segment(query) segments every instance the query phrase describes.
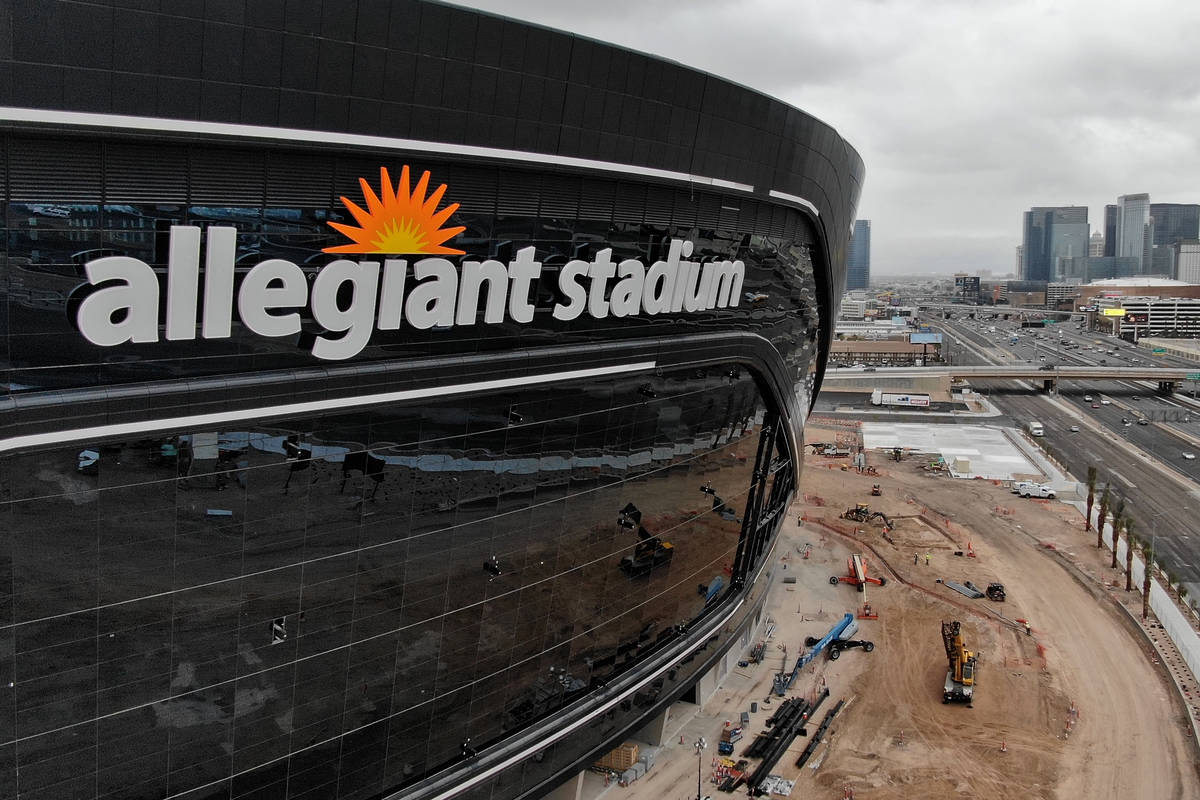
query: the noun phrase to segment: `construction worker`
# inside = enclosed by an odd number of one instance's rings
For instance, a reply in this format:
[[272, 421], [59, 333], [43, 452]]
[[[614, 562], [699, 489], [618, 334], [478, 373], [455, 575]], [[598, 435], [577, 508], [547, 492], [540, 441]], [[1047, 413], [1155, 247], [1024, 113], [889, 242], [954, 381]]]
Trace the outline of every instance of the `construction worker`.
[[930, 566], [930, 557], [931, 559], [930, 553], [927, 552], [925, 555], [925, 562], [926, 566]]
[[913, 560], [914, 565], [918, 565], [918, 554], [914, 552], [914, 562]]

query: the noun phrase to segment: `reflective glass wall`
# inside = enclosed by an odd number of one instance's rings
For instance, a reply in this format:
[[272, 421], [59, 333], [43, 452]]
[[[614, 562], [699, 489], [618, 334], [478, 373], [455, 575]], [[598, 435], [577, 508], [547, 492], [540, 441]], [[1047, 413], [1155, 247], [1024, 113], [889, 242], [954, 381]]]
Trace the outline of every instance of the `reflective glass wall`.
[[0, 461], [0, 505], [5, 624], [0, 631], [0, 793], [7, 796], [160, 798], [202, 788], [196, 797], [367, 797], [417, 780], [561, 708], [620, 675], [675, 638], [729, 591], [767, 408], [749, 371], [725, 364], [662, 375], [521, 390], [429, 405], [400, 406], [220, 429], [182, 430], [130, 440], [105, 440], [22, 453]]

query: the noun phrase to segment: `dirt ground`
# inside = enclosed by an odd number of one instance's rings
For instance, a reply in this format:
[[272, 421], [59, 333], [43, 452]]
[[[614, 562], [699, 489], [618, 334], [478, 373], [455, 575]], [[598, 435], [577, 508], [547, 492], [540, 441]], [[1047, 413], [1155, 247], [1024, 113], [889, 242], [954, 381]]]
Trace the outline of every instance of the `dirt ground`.
[[[1169, 650], [1155, 650], [1146, 639], [1166, 640], [1152, 623], [1140, 629], [1140, 593], [1125, 593], [1123, 574], [1110, 568], [1108, 550], [1098, 551], [1077, 510], [1056, 502], [1021, 499], [989, 481], [967, 481], [925, 474], [918, 457], [896, 464], [872, 454], [879, 476], [859, 475], [831, 459], [808, 456], [798, 499], [784, 527], [779, 550], [796, 585], [777, 585], [768, 606], [778, 628], [764, 664], [731, 673], [705, 709], [681, 722], [655, 770], [627, 788], [608, 788], [599, 794], [623, 798], [693, 798], [699, 770], [705, 795], [722, 796], [710, 782], [716, 741], [725, 722], [769, 695], [771, 676], [785, 663], [792, 665], [806, 635], [821, 636], [846, 611], [856, 610], [864, 599], [851, 585], [830, 586], [831, 575], [845, 574], [848, 553], [863, 552], [871, 574], [888, 576], [886, 587], [869, 586], [867, 596], [879, 620], [862, 620], [857, 637], [875, 641], [875, 651], [847, 650], [837, 662], [820, 657], [806, 667], [793, 693], [801, 696], [828, 685], [832, 700], [850, 699], [805, 769], [793, 764], [808, 740], [799, 737], [774, 772], [797, 782], [791, 796], [891, 800], [933, 797], [988, 798], [992, 800], [1200, 797], [1197, 752], [1186, 708], [1167, 671], [1196, 698], [1194, 679]], [[979, 656], [974, 707], [941, 703], [947, 661], [940, 634], [941, 620], [961, 620], [965, 645]], [[938, 579], [1006, 584], [1007, 601], [971, 600], [939, 584]], [[838, 519], [841, 511], [861, 501], [893, 518], [894, 530]], [[763, 727], [773, 707], [760, 705], [738, 754]], [[706, 735], [711, 749], [698, 759], [690, 743]], [[883, 497], [870, 497], [872, 483], [881, 484]], [[827, 701], [815, 715], [818, 721], [834, 703]]]

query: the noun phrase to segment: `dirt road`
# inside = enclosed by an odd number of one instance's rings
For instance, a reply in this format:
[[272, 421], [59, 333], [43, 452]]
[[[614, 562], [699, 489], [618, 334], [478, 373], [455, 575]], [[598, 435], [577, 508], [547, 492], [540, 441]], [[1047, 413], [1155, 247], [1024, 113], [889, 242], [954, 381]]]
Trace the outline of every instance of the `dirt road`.
[[[697, 759], [691, 744], [703, 734], [713, 748], [725, 721], [768, 695], [771, 674], [796, 656], [805, 636], [823, 633], [843, 611], [855, 609], [864, 599], [851, 586], [829, 586], [828, 577], [844, 572], [846, 554], [862, 551], [872, 572], [891, 576], [886, 587], [870, 587], [867, 596], [881, 618], [861, 621], [860, 637], [876, 642], [873, 653], [849, 650], [837, 662], [819, 658], [804, 670], [794, 692], [803, 695], [824, 685], [851, 702], [807, 768], [793, 766], [807, 740], [799, 738], [775, 771], [797, 782], [792, 797], [842, 797], [849, 788], [858, 800], [959, 797], [998, 800], [1057, 799], [1200, 798], [1197, 757], [1180, 699], [1122, 603], [1137, 607], [1137, 592], [1127, 595], [1075, 511], [1059, 503], [1020, 499], [990, 482], [928, 477], [916, 459], [896, 465], [877, 458], [882, 475], [864, 477], [810, 457], [802, 483], [803, 492], [785, 524], [777, 553], [786, 554], [795, 585], [779, 585], [768, 603], [780, 631], [766, 664], [732, 674], [704, 711], [679, 722], [657, 768], [634, 785], [599, 791], [610, 798], [694, 798], [698, 767], [705, 794], [722, 797], [708, 780], [714, 752]], [[940, 703], [947, 662], [940, 634], [941, 620], [961, 620], [966, 646], [977, 652], [980, 665], [973, 707]], [[969, 599], [940, 584], [938, 579], [1006, 584], [1008, 602]], [[893, 529], [838, 519], [842, 510], [864, 500], [893, 519]], [[749, 732], [760, 731], [772, 708], [760, 707]], [[799, 559], [796, 548], [812, 545], [811, 558]], [[882, 484], [883, 497], [870, 497], [872, 483]]]

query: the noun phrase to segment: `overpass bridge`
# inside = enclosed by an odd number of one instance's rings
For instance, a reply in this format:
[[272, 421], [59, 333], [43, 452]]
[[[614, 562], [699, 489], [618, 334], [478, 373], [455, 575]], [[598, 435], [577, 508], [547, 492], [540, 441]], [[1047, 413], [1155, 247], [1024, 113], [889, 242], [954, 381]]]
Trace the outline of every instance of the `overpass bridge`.
[[855, 369], [851, 368], [827, 369], [824, 382], [832, 388], [841, 383], [851, 382], [864, 387], [868, 384], [885, 384], [889, 382], [923, 380], [948, 381], [981, 379], [1041, 381], [1046, 392], [1053, 392], [1060, 380], [1119, 381], [1155, 381], [1161, 394], [1170, 394], [1178, 385], [1187, 380], [1200, 380], [1200, 365], [1195, 368], [1081, 366], [1023, 365], [971, 365], [955, 366], [940, 365], [928, 367], [911, 367]]
[[936, 311], [944, 315], [948, 313], [1007, 319], [1015, 318], [1019, 319], [1038, 320], [1047, 319], [1062, 322], [1069, 321], [1073, 315], [1082, 313], [1077, 311], [1065, 311], [1027, 307], [1000, 305], [974, 305], [945, 302], [922, 302], [914, 304], [920, 311]]

